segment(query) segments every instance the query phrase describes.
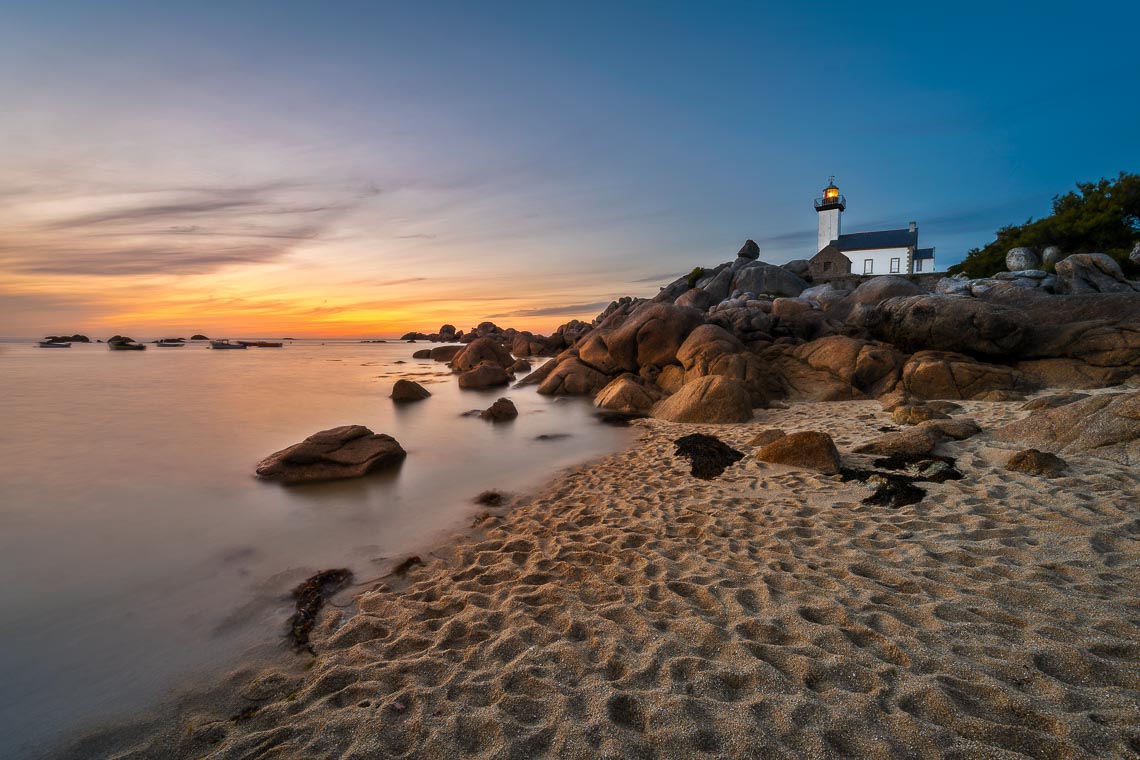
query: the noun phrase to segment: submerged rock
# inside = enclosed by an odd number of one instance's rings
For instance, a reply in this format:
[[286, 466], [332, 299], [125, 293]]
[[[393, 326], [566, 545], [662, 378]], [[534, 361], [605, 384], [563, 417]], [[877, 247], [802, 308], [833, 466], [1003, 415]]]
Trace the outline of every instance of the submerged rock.
[[483, 419], [496, 423], [509, 421], [518, 417], [518, 412], [516, 407], [510, 399], [504, 397], [497, 400], [489, 407], [481, 412], [479, 416]]
[[703, 434], [691, 434], [678, 439], [674, 442], [676, 447], [675, 455], [689, 459], [693, 476], [701, 479], [710, 480], [722, 474], [726, 468], [743, 459], [744, 454], [728, 446], [716, 437]]
[[335, 479], [356, 478], [401, 461], [406, 457], [406, 452], [394, 438], [385, 434], [375, 434], [366, 426], [348, 425], [318, 432], [299, 443], [270, 455], [257, 464], [256, 473], [261, 478], [278, 481], [288, 485]]

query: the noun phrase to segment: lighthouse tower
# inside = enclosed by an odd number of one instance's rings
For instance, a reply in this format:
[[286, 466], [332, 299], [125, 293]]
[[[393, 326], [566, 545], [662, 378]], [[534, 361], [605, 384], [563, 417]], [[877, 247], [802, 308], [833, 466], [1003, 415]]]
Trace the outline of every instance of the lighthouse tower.
[[839, 194], [839, 190], [834, 183], [834, 177], [831, 177], [828, 185], [823, 191], [822, 197], [814, 201], [818, 217], [818, 238], [817, 251], [821, 250], [834, 241], [838, 240], [841, 234], [841, 213], [845, 210], [846, 204], [845, 197]]

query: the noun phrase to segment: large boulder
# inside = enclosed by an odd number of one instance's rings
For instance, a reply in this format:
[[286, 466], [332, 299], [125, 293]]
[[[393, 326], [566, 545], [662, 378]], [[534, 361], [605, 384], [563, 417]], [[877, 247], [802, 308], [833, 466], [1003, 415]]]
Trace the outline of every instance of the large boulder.
[[739, 353], [746, 350], [742, 342], [723, 328], [714, 324], [704, 324], [694, 329], [677, 350], [676, 359], [687, 372], [694, 370], [697, 376], [709, 374], [709, 365], [723, 355]]
[[1005, 260], [1007, 270], [1012, 272], [1022, 270], [1029, 270], [1038, 269], [1041, 265], [1041, 260], [1037, 253], [1032, 248], [1024, 247], [1016, 247], [1007, 252]]
[[786, 262], [782, 265], [785, 269], [801, 278], [807, 277], [810, 269], [810, 262], [806, 259], [797, 259]]
[[738, 252], [737, 257], [752, 260], [758, 260], [760, 253], [760, 247], [752, 240], [749, 238]]
[[826, 372], [868, 396], [879, 396], [893, 389], [898, 382], [905, 357], [891, 346], [844, 336], [830, 336], [806, 344], [795, 349], [794, 355], [813, 369]]
[[1140, 242], [1137, 242], [1133, 247], [1129, 255], [1129, 261], [1136, 265], [1140, 265]]
[[710, 314], [708, 318], [709, 323], [721, 326], [744, 342], [757, 342], [771, 339], [772, 320], [769, 314], [760, 307], [740, 306], [724, 309], [720, 309]]
[[455, 355], [450, 365], [455, 371], [464, 372], [474, 369], [478, 365], [486, 362], [495, 364], [502, 368], [508, 367], [514, 362], [514, 358], [506, 347], [500, 343], [487, 337], [478, 337], [466, 345], [464, 349]]
[[626, 414], [647, 414], [662, 395], [656, 387], [638, 381], [636, 377], [630, 374], [624, 374], [611, 382], [596, 395], [594, 402], [596, 407], [610, 411]]
[[927, 349], [958, 352], [972, 355], [1008, 358], [1021, 347], [1029, 321], [1025, 313], [1018, 309], [978, 300], [939, 295], [922, 295], [889, 299], [861, 313], [861, 327], [875, 337], [890, 343], [907, 352]]
[[529, 380], [532, 376], [541, 374], [538, 392], [544, 395], [584, 395], [593, 396], [610, 382], [610, 377], [582, 361], [576, 356], [569, 356], [561, 360], [553, 360], [524, 380]]
[[1055, 268], [1056, 276], [1055, 291], [1060, 294], [1131, 292], [1137, 291], [1137, 286], [1126, 280], [1119, 265], [1112, 257], [1102, 253], [1073, 254], [1057, 263]]
[[751, 397], [745, 388], [733, 380], [717, 375], [710, 375], [687, 382], [680, 390], [654, 407], [652, 413], [655, 418], [684, 423], [723, 423], [744, 422], [752, 419], [752, 408]]
[[458, 384], [461, 389], [478, 389], [505, 385], [510, 382], [510, 375], [500, 364], [490, 361], [483, 361], [474, 367], [459, 374], [458, 379]]
[[877, 304], [889, 298], [921, 295], [924, 291], [920, 287], [906, 279], [898, 276], [885, 275], [873, 278], [859, 285], [848, 297], [854, 304], [865, 305], [872, 305]]
[[398, 402], [409, 402], [422, 400], [432, 395], [428, 390], [418, 383], [407, 379], [400, 379], [395, 382], [390, 396], [393, 401]]
[[1042, 252], [1041, 261], [1041, 267], [1047, 270], [1053, 267], [1064, 258], [1061, 248], [1054, 245], [1044, 247]]
[[581, 361], [603, 373], [613, 375], [623, 372], [637, 372], [642, 366], [653, 365], [660, 367], [678, 363], [676, 358], [677, 350], [692, 331], [704, 321], [701, 312], [693, 308], [662, 303], [649, 303], [642, 306], [628, 316], [620, 326], [610, 329], [600, 327], [584, 339], [578, 347], [579, 357]]
[[693, 288], [680, 295], [675, 301], [675, 305], [680, 306], [692, 307], [701, 311], [707, 311], [713, 304], [717, 302], [711, 294], [705, 290], [698, 288]]
[[807, 283], [789, 270], [762, 262], [754, 261], [747, 264], [737, 271], [732, 283], [732, 290], [758, 294], [777, 296], [796, 297], [807, 287]]
[[900, 384], [905, 393], [920, 399], [970, 399], [994, 390], [1002, 390], [1022, 392], [1033, 390], [1033, 385], [1020, 373], [1010, 367], [983, 363], [962, 354], [938, 351], [921, 351], [912, 355], [903, 367]]
[[755, 454], [756, 458], [762, 461], [818, 471], [828, 474], [835, 474], [839, 472], [841, 465], [840, 455], [830, 435], [815, 430], [788, 434], [778, 438], [764, 446]]
[[711, 305], [718, 303], [726, 299], [729, 295], [731, 286], [734, 276], [734, 271], [730, 268], [726, 267], [717, 273], [709, 282], [702, 286], [702, 290], [707, 294]]
[[1140, 391], [1096, 395], [1055, 409], [1036, 411], [1022, 419], [1006, 425], [993, 432], [997, 440], [1015, 442], [1055, 454], [1085, 453], [1112, 460], [1131, 467], [1140, 466]]
[[278, 481], [288, 485], [334, 479], [355, 478], [404, 460], [406, 452], [394, 438], [385, 434], [374, 434], [367, 426], [347, 425], [319, 432], [294, 445], [270, 455], [257, 464], [256, 473], [261, 478]]

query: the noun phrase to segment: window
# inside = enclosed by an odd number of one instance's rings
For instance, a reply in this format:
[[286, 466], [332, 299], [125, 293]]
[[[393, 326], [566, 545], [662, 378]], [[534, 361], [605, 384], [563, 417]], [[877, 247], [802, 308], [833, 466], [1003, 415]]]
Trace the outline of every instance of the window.
[[826, 262], [823, 262], [823, 272], [827, 272], [831, 271], [833, 262], [828, 261], [824, 261]]
[[921, 272], [923, 263], [921, 259], [916, 259], [914, 262], [914, 272]]
[[900, 258], [891, 258], [890, 263], [890, 273], [900, 273]]
[[864, 270], [863, 275], [873, 274], [873, 259], [865, 259], [864, 264]]

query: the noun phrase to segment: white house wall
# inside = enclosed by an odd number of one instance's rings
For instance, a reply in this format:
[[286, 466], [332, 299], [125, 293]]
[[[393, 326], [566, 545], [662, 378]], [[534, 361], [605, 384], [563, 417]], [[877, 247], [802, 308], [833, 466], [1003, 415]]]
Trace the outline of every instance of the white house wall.
[[[843, 251], [844, 255], [848, 257], [852, 263], [851, 273], [857, 275], [866, 274], [865, 261], [871, 260], [873, 269], [868, 274], [880, 275], [887, 274], [908, 274], [908, 247], [901, 248], [873, 249], [858, 251]], [[897, 271], [892, 272], [890, 266], [892, 258], [899, 259]]]

